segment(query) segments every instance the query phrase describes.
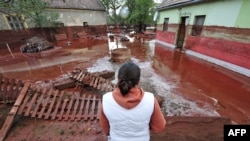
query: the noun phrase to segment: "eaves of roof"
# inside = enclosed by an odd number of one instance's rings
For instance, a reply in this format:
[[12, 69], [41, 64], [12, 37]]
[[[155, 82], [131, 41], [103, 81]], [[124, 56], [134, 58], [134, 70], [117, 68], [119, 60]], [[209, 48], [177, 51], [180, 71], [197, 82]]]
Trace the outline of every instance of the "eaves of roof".
[[189, 5], [191, 5], [204, 2], [211, 1], [213, 0], [166, 0], [164, 1], [157, 7], [156, 8], [157, 11], [160, 11], [168, 9], [181, 7]]

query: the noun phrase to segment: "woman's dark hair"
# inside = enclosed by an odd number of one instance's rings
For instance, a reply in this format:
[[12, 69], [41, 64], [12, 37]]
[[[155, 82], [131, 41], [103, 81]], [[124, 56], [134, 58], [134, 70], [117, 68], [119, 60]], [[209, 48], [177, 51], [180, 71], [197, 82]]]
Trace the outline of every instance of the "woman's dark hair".
[[123, 64], [120, 68], [118, 72], [118, 88], [119, 88], [122, 95], [126, 95], [130, 90], [130, 89], [138, 84], [140, 79], [140, 74], [141, 72], [139, 66], [138, 66], [132, 62], [128, 62], [128, 63]]

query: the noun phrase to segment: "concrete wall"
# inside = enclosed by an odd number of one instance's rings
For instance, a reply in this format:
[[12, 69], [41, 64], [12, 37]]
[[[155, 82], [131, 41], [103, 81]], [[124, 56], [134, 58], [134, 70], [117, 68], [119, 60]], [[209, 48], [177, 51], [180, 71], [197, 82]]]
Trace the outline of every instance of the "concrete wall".
[[239, 12], [238, 17], [236, 21], [234, 26], [236, 27], [249, 28], [250, 24], [250, 18], [246, 18], [249, 16], [250, 8], [249, 10], [250, 5], [250, 1], [248, 0], [243, 0], [243, 2], [241, 6], [241, 8]]
[[[157, 30], [160, 28], [157, 28], [156, 39], [161, 40], [159, 41], [163, 41], [167, 43], [175, 45], [173, 44], [175, 44], [176, 34], [178, 29], [178, 25], [171, 24], [170, 23], [169, 28], [173, 28], [171, 29], [176, 31], [164, 31], [164, 32], [161, 30]], [[162, 28], [162, 25], [161, 26]]]
[[[53, 11], [59, 13], [59, 17], [58, 21], [62, 21], [63, 22], [65, 26], [82, 26], [84, 21], [88, 23], [88, 25], [106, 25], [107, 18], [106, 13], [105, 11], [100, 11], [82, 10], [74, 10], [66, 9], [68, 10], [62, 9], [53, 9]], [[52, 9], [48, 10], [49, 11]]]
[[[198, 15], [206, 15], [206, 19], [204, 25], [207, 26], [221, 26], [232, 27], [236, 26], [242, 28], [250, 28], [250, 25], [245, 22], [245, 20], [243, 22], [239, 22], [242, 21], [237, 17], [239, 16], [243, 16], [248, 12], [249, 14], [250, 10], [249, 8], [247, 9], [250, 5], [249, 1], [245, 1], [239, 0], [229, 0], [225, 1], [221, 1], [209, 2], [201, 4], [193, 5], [179, 8], [169, 9], [165, 11], [160, 11], [159, 14], [159, 18], [157, 22], [159, 24], [163, 24], [164, 20], [164, 18], [169, 18], [169, 23], [172, 24], [178, 24], [180, 21], [180, 17], [188, 16], [190, 18], [187, 22], [186, 24], [190, 24], [193, 25], [195, 20], [195, 16]], [[238, 22], [241, 24], [236, 24]], [[246, 19], [247, 18], [243, 18], [241, 19]]]
[[101, 35], [106, 36], [107, 30], [107, 29], [106, 25], [99, 25], [93, 26], [93, 25], [86, 28], [85, 28], [81, 26], [70, 26], [66, 27], [48, 28], [30, 28], [26, 30], [21, 31], [5, 30], [0, 31], [0, 48], [3, 47], [5, 47], [5, 43], [11, 44], [12, 43], [23, 43], [28, 39], [34, 36], [41, 36], [47, 40], [51, 42], [57, 41], [55, 39], [55, 34], [66, 34], [67, 36], [67, 40], [72, 40], [76, 38], [79, 38], [77, 34], [79, 32], [86, 32], [88, 36], [94, 36]]
[[[23, 43], [25, 40], [34, 36], [41, 36], [48, 40], [52, 42], [55, 41], [55, 34], [67, 34], [68, 41], [74, 38], [79, 38], [77, 37], [76, 37], [78, 32], [85, 32], [89, 35], [93, 35], [104, 34], [106, 35], [107, 30], [106, 23], [107, 19], [106, 18], [106, 12], [104, 11], [81, 10], [63, 9], [47, 9], [48, 12], [52, 12], [51, 11], [59, 13], [59, 17], [58, 21], [60, 21], [64, 23], [64, 27], [36, 28], [34, 26], [31, 22], [27, 21], [25, 25], [26, 29], [24, 30], [19, 31], [11, 30], [10, 26], [8, 25], [7, 20], [4, 15], [5, 14], [0, 13], [0, 47], [5, 47], [5, 43]], [[87, 22], [88, 24], [88, 28], [83, 27], [83, 22]]]
[[[249, 71], [250, 67], [250, 62], [249, 64], [250, 56], [250, 21], [247, 17], [247, 13], [250, 13], [250, 9], [246, 7], [250, 7], [250, 2], [246, 0], [230, 0], [226, 1], [220, 1], [210, 2], [194, 5], [189, 6], [185, 6], [181, 8], [176, 8], [160, 11], [159, 12], [159, 18], [157, 22], [157, 32], [156, 37], [158, 41], [164, 42], [171, 45], [175, 47], [179, 25], [181, 17], [188, 17], [186, 21], [186, 32], [183, 49], [185, 50], [189, 50], [199, 54], [214, 58], [220, 61], [228, 63], [234, 67], [228, 67], [228, 68], [235, 71], [244, 73], [245, 71]], [[206, 15], [202, 32], [200, 36], [191, 36], [192, 26], [195, 21], [195, 15]], [[163, 31], [163, 26], [164, 18], [169, 18], [168, 31]], [[236, 69], [241, 69], [239, 70], [234, 70], [236, 65]], [[228, 66], [227, 64], [222, 66]]]
[[[64, 26], [83, 26], [83, 22], [87, 22], [89, 26], [90, 25], [106, 25], [107, 19], [106, 12], [104, 11], [82, 10], [64, 9], [47, 9], [48, 12], [55, 12], [59, 14], [59, 18], [58, 21], [60, 21], [64, 23]], [[0, 30], [9, 30], [11, 29], [9, 25], [8, 24], [7, 20], [4, 15], [4, 14], [1, 13], [0, 16]], [[36, 26], [28, 20], [25, 23], [25, 27], [28, 28], [33, 28]]]

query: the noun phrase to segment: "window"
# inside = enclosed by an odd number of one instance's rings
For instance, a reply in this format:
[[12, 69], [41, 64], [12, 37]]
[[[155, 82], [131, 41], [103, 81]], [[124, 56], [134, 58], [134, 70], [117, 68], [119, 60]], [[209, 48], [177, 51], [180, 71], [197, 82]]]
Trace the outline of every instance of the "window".
[[10, 15], [6, 16], [6, 18], [8, 22], [8, 23], [10, 26], [12, 30], [21, 30], [25, 29], [23, 20], [22, 19], [19, 15], [19, 17], [17, 16], [8, 16]]
[[196, 36], [197, 36], [201, 35], [202, 29], [205, 19], [205, 15], [201, 15], [203, 16], [195, 16], [195, 22], [192, 28], [192, 32], [191, 35]]
[[168, 30], [168, 26], [169, 18], [165, 18], [164, 20], [163, 27], [163, 31], [167, 31]]

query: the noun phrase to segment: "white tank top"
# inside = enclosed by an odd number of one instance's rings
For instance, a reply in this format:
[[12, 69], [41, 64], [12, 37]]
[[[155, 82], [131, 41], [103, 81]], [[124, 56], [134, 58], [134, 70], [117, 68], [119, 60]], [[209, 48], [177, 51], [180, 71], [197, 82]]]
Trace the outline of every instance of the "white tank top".
[[150, 141], [149, 124], [154, 107], [154, 96], [153, 94], [148, 92], [144, 92], [144, 95], [141, 101], [138, 105], [131, 109], [128, 109], [124, 108], [118, 104], [115, 100], [112, 95], [112, 91], [103, 95], [103, 109], [104, 113], [109, 121], [110, 127], [110, 140], [113, 141]]

